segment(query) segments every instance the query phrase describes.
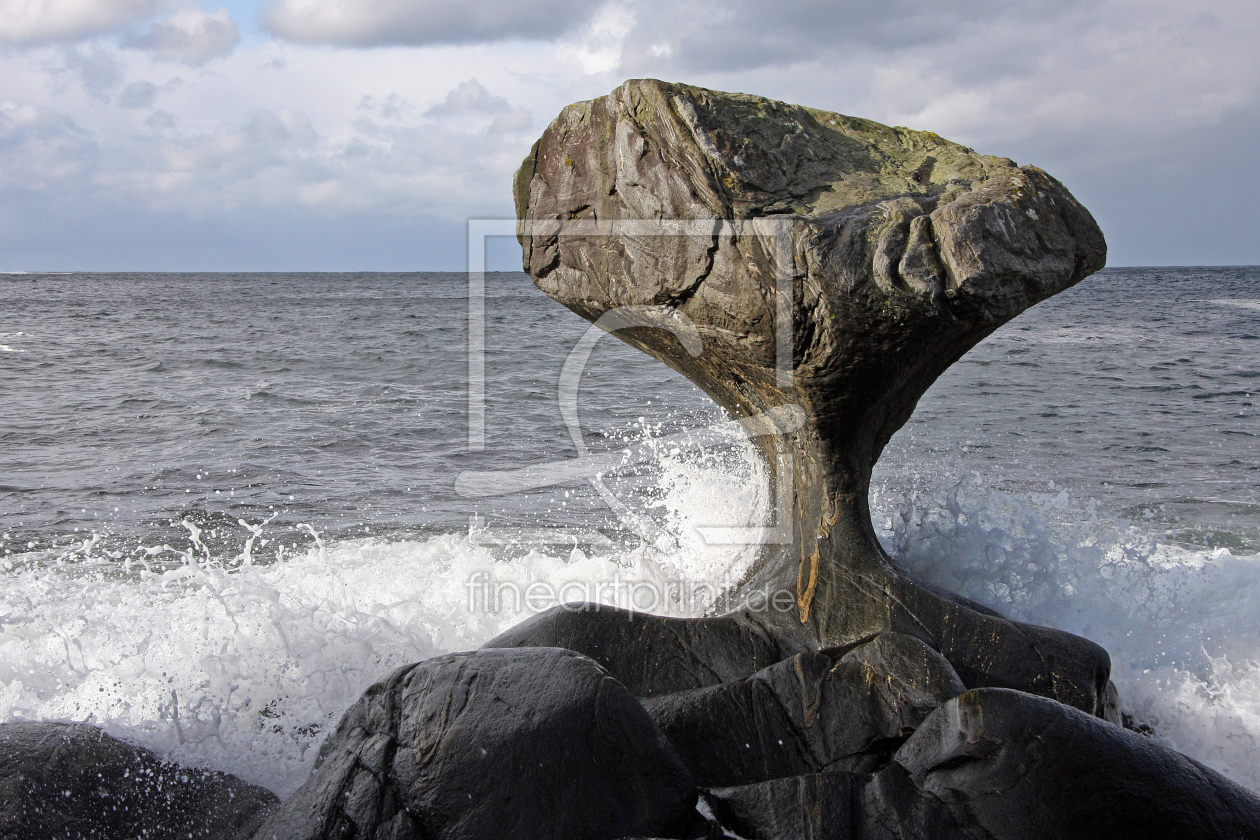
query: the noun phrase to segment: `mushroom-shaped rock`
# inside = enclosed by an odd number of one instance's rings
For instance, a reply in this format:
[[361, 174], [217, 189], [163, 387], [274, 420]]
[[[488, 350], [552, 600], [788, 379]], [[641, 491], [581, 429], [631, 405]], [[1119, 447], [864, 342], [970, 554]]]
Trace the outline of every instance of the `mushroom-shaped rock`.
[[402, 668], [370, 689], [344, 716], [321, 752], [315, 774], [254, 834], [254, 840], [321, 840], [348, 837], [371, 837], [398, 840], [514, 840], [518, 838], [616, 838], [634, 836], [681, 837], [696, 821], [696, 789], [685, 766], [635, 698], [600, 666], [584, 656], [565, 650], [539, 648], [452, 654]]
[[[1061, 184], [1040, 169], [981, 154], [937, 136], [755, 97], [651, 80], [628, 81], [608, 96], [567, 107], [546, 130], [516, 175], [515, 194], [526, 270], [541, 290], [584, 317], [617, 329], [616, 335], [682, 372], [738, 419], [766, 413], [782, 431], [754, 438], [778, 482], [778, 541], [768, 541], [735, 598], [790, 592], [790, 612], [767, 611], [752, 620], [775, 629], [781, 647], [801, 649], [850, 645], [889, 631], [915, 636], [945, 656], [968, 687], [1008, 687], [1048, 696], [1095, 714], [1102, 711], [1110, 660], [1099, 646], [1062, 632], [1010, 622], [956, 596], [930, 590], [903, 574], [877, 541], [868, 511], [871, 467], [931, 383], [967, 350], [1020, 311], [1073, 284], [1104, 265], [1106, 243], [1092, 218]], [[689, 662], [704, 647], [714, 674], [725, 674], [753, 656], [731, 644], [700, 645], [678, 620], [661, 619], [636, 648], [599, 654], [614, 674], [643, 671], [647, 661], [663, 684], [671, 684], [670, 662]], [[598, 655], [570, 618], [556, 614], [510, 642], [530, 645], [534, 638]]]

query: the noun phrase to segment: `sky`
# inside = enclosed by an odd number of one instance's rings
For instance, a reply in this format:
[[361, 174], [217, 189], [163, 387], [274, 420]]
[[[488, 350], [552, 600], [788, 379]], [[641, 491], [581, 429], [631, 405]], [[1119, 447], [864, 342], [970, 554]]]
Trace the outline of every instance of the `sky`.
[[[938, 0], [779, 0], [530, 0], [230, 0], [0, 0], [0, 271], [369, 271], [464, 270], [468, 218], [512, 218], [511, 175], [547, 124], [568, 103], [604, 95], [628, 78], [650, 77], [760, 95], [941, 134], [980, 151], [1038, 165], [1058, 178], [1094, 213], [1109, 240], [1111, 265], [1260, 265], [1260, 216], [1250, 206], [1260, 187], [1260, 5], [1252, 0]], [[491, 245], [491, 268], [519, 270], [519, 252], [509, 239]]]

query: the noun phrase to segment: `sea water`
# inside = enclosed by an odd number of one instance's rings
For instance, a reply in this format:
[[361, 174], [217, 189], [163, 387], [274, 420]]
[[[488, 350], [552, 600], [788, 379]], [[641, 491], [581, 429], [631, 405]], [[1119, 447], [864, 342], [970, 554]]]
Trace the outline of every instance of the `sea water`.
[[[677, 615], [702, 615], [755, 557], [756, 545], [709, 543], [705, 526], [755, 526], [768, 521], [768, 477], [746, 436], [702, 431], [724, 419], [701, 392], [660, 364], [606, 336], [596, 344], [580, 382], [577, 421], [561, 412], [561, 371], [589, 325], [537, 292], [523, 275], [503, 273], [485, 278], [485, 340], [470, 349], [484, 367], [484, 398], [470, 407], [469, 277], [458, 274], [127, 274], [5, 275], [0, 288], [0, 720], [86, 721], [182, 762], [229, 771], [286, 795], [305, 779], [322, 740], [363, 689], [398, 666], [446, 651], [472, 648], [552, 602], [592, 598]], [[1260, 791], [1260, 269], [1109, 269], [1018, 317], [968, 354], [935, 384], [878, 464], [871, 498], [878, 532], [891, 554], [913, 572], [1016, 618], [1083, 634], [1108, 648], [1126, 714], [1153, 737]], [[461, 476], [498, 474], [534, 466], [553, 479], [493, 496], [457, 493]], [[579, 456], [611, 456], [595, 476]]]

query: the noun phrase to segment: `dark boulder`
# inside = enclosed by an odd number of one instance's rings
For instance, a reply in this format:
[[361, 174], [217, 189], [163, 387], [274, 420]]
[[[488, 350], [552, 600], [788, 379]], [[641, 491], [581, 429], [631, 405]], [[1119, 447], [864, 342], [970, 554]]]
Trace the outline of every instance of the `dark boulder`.
[[487, 642], [485, 648], [556, 647], [577, 651], [595, 660], [636, 696], [649, 697], [738, 680], [811, 647], [800, 640], [778, 632], [762, 615], [742, 611], [720, 616], [693, 619], [658, 616], [595, 603], [575, 603], [554, 607], [518, 624]]
[[707, 791], [702, 797], [721, 824], [748, 840], [849, 840], [858, 836], [855, 832], [856, 817], [860, 812], [861, 781], [852, 773], [829, 771], [741, 786]]
[[722, 825], [749, 840], [1090, 840], [1253, 840], [1260, 837], [1260, 799], [1221, 775], [1145, 737], [1045, 698], [1004, 689], [979, 689], [950, 700], [929, 716], [886, 765], [872, 774], [830, 771], [704, 792], [703, 798]]
[[980, 689], [958, 696], [930, 715], [865, 789], [862, 802], [866, 838], [933, 840], [962, 837], [990, 840], [1185, 840], [1239, 840], [1260, 838], [1260, 798], [1217, 773], [1153, 740], [1051, 700], [1011, 690]]
[[643, 705], [674, 745], [701, 787], [728, 787], [831, 769], [859, 770], [882, 765], [929, 713], [966, 689], [942, 656], [917, 639], [899, 634], [885, 634], [852, 650], [799, 654], [738, 681], [646, 699]]
[[635, 698], [594, 661], [571, 651], [539, 648], [452, 654], [403, 668], [371, 688], [345, 715], [322, 750], [315, 774], [256, 833], [255, 840], [320, 840], [349, 837], [439, 840], [490, 840], [516, 838], [616, 838], [636, 835], [681, 837], [695, 826], [696, 790], [687, 769]]
[[[959, 676], [940, 653], [918, 639], [903, 634], [885, 633], [844, 653], [830, 675], [825, 696], [831, 707], [831, 715], [840, 720], [849, 719], [843, 726], [844, 737], [837, 740], [847, 754], [828, 765], [828, 769], [842, 769], [854, 772], [866, 772], [885, 763], [893, 750], [913, 732], [927, 716], [944, 702], [966, 690]], [[831, 729], [841, 729], [841, 724], [829, 723]]]
[[75, 838], [171, 840], [191, 838], [230, 840], [247, 837], [278, 799], [268, 791], [221, 772], [184, 767], [165, 761], [146, 749], [126, 744], [87, 724], [12, 723], [0, 725], [0, 837], [4, 840], [33, 840]]

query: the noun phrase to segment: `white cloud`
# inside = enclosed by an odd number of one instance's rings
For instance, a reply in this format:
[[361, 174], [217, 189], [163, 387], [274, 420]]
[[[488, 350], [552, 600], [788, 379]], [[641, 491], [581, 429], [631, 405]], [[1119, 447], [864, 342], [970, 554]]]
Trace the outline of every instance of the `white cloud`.
[[241, 40], [238, 27], [226, 8], [221, 7], [211, 14], [195, 8], [182, 10], [166, 20], [152, 24], [142, 33], [126, 37], [123, 42], [125, 46], [146, 50], [163, 59], [179, 61], [194, 66], [199, 66], [214, 58], [230, 54]]
[[448, 93], [444, 101], [430, 108], [426, 113], [430, 115], [438, 115], [459, 114], [471, 112], [494, 113], [508, 110], [510, 107], [507, 101], [501, 97], [492, 95], [475, 77], [460, 84]]
[[527, 109], [512, 106], [506, 99], [492, 94], [474, 78], [461, 83], [448, 93], [444, 101], [431, 107], [425, 112], [427, 116], [438, 116], [494, 115], [493, 119], [485, 130], [492, 134], [507, 134], [526, 130], [532, 126], [532, 116]]
[[157, 0], [0, 0], [0, 42], [22, 45], [51, 42], [70, 42], [119, 31], [130, 25], [153, 16], [156, 12]]
[[[636, 28], [636, 16], [631, 6], [621, 1], [604, 4], [590, 22], [562, 41], [557, 52], [560, 57], [574, 61], [588, 74], [603, 73], [617, 69], [622, 63], [627, 39]], [[653, 55], [665, 55], [669, 49], [667, 44], [651, 48], [662, 50]]]
[[[60, 47], [0, 54], [0, 76], [12, 79], [7, 91], [50, 104], [76, 128], [84, 161], [77, 170], [68, 169], [65, 157], [39, 156], [33, 146], [7, 163], [14, 175], [32, 184], [52, 184], [51, 170], [59, 171], [57, 193], [78, 196], [76, 218], [111, 218], [136, 211], [160, 218], [225, 222], [245, 214], [264, 214], [283, 227], [296, 218], [335, 218], [354, 213], [405, 220], [441, 214], [451, 225], [473, 216], [510, 214], [510, 179], [533, 139], [531, 111], [516, 102], [532, 88], [485, 60], [500, 48], [445, 48], [437, 54], [407, 50], [330, 50], [286, 47], [286, 66], [274, 66], [275, 45], [250, 45], [217, 64], [216, 71], [173, 80], [169, 66], [151, 53], [102, 43], [74, 49], [78, 56], [115, 69], [108, 99], [93, 97], [81, 84], [62, 84], [52, 93], [50, 70], [68, 52]], [[0, 197], [0, 217], [34, 226], [36, 218], [54, 219], [61, 210], [33, 213], [29, 192], [20, 203], [14, 194]], [[540, 108], [556, 111], [569, 94], [548, 83]], [[72, 237], [53, 226], [46, 238]], [[49, 192], [36, 202], [48, 208], [55, 199]], [[76, 79], [61, 68], [59, 76]]]
[[597, 5], [585, 0], [474, 0], [301, 0], [274, 0], [265, 17], [265, 25], [276, 36], [293, 42], [364, 46], [452, 44], [485, 42], [512, 38], [551, 40], [583, 23]]

